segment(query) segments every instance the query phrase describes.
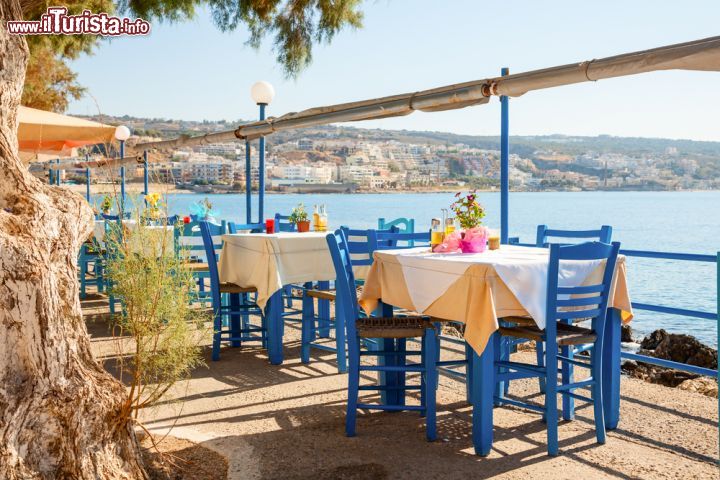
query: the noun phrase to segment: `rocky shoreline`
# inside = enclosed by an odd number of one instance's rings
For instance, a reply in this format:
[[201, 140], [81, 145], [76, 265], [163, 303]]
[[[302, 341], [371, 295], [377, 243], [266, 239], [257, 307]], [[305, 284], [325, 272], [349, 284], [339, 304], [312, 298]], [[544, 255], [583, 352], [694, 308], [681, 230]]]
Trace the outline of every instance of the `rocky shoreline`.
[[[638, 354], [711, 369], [718, 369], [718, 352], [690, 335], [672, 334], [660, 329], [653, 332], [641, 340]], [[622, 371], [630, 376], [649, 382], [699, 393], [712, 397], [718, 398], [718, 381], [714, 378], [657, 366], [642, 362], [630, 361], [624, 361], [622, 367]], [[622, 342], [634, 342], [630, 326], [624, 326]]]

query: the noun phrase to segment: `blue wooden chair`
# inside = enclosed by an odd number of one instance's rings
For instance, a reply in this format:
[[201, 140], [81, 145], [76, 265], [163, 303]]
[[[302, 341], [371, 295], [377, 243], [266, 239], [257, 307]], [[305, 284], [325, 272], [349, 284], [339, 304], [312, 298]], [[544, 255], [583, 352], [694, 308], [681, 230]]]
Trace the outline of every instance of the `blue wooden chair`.
[[[597, 443], [605, 443], [605, 430], [602, 394], [602, 353], [608, 300], [620, 244], [614, 241], [611, 245], [599, 242], [590, 242], [577, 245], [563, 246], [556, 244], [550, 245], [546, 315], [546, 328], [542, 331], [536, 326], [500, 326], [500, 335], [495, 335], [495, 379], [501, 384], [510, 379], [539, 377], [544, 378], [546, 386], [544, 407], [540, 407], [498, 395], [493, 400], [500, 405], [506, 404], [541, 412], [546, 420], [549, 455], [558, 455], [558, 426], [557, 393], [563, 396], [563, 415], [566, 419], [571, 417], [572, 399], [593, 403]], [[569, 287], [559, 287], [559, 265], [562, 260], [588, 261], [593, 260], [606, 260], [602, 283], [592, 285]], [[530, 339], [547, 345], [544, 366], [528, 364], [503, 359], [498, 348], [503, 337]], [[558, 384], [558, 360], [563, 366], [567, 364], [591, 370], [589, 378], [576, 382], [563, 371], [562, 382]], [[564, 353], [578, 345], [589, 345], [586, 351], [590, 356], [583, 358], [571, 358]], [[590, 328], [583, 328], [573, 324], [578, 321], [591, 321]], [[579, 389], [590, 389], [590, 397], [575, 393]]]
[[410, 233], [370, 230], [371, 234], [369, 235], [372, 250], [387, 250], [404, 249], [422, 246], [430, 247], [430, 231]]
[[[175, 239], [175, 247], [178, 252], [185, 256], [186, 260], [186, 265], [192, 272], [193, 276], [196, 280], [198, 286], [197, 301], [208, 301], [210, 298], [206, 289], [206, 282], [210, 275], [203, 239], [200, 227], [200, 220], [195, 220], [185, 224], [178, 225], [174, 231]], [[208, 223], [208, 227], [212, 236], [220, 236], [226, 233], [227, 227], [226, 223], [223, 219], [220, 224]]]
[[292, 232], [297, 231], [296, 225], [289, 221], [290, 216], [286, 215], [281, 215], [280, 213], [276, 213], [274, 219], [275, 232]]
[[[330, 313], [329, 302], [336, 301], [336, 291], [322, 288], [309, 282], [304, 285], [302, 307], [301, 361], [307, 364], [310, 360], [310, 352], [312, 348], [336, 353], [339, 373], [346, 373], [347, 367], [346, 338], [345, 334], [346, 328], [342, 317], [331, 318]], [[346, 244], [349, 250], [351, 263], [354, 268], [371, 266], [372, 262], [372, 254], [374, 250], [370, 247], [369, 234], [370, 230], [358, 230], [341, 227], [347, 241]], [[331, 329], [335, 331], [335, 347], [316, 343], [318, 338], [329, 338]], [[360, 288], [363, 282], [356, 279], [356, 288]], [[315, 299], [318, 299], [318, 313], [315, 312]], [[396, 231], [393, 227], [389, 232]]]
[[[352, 264], [346, 238], [341, 229], [327, 235], [327, 240], [336, 275], [336, 314], [346, 325], [347, 330], [349, 371], [348, 380], [348, 400], [346, 420], [346, 434], [354, 437], [356, 433], [356, 418], [358, 409], [371, 409], [391, 411], [414, 410], [426, 415], [426, 435], [429, 442], [436, 438], [436, 383], [435, 350], [436, 346], [435, 327], [426, 316], [392, 317], [360, 317]], [[359, 403], [359, 391], [381, 391], [392, 388], [401, 394], [393, 397], [404, 397], [405, 391], [420, 390], [421, 405], [405, 405], [403, 401], [381, 404]], [[359, 385], [360, 372], [377, 372], [388, 377], [395, 377], [410, 372], [420, 373], [420, 385], [408, 385], [400, 381], [393, 385]], [[380, 338], [384, 340], [384, 350], [361, 350], [362, 338]], [[405, 350], [406, 339], [422, 337], [421, 350]], [[374, 356], [378, 358], [378, 365], [361, 364], [361, 357]], [[408, 364], [406, 358], [420, 356], [420, 362]]]
[[612, 236], [612, 227], [604, 224], [599, 230], [587, 230], [583, 231], [575, 230], [567, 230], [551, 229], [544, 225], [538, 225], [536, 237], [536, 246], [547, 248], [550, 243], [556, 243], [564, 245], [570, 242], [549, 242], [550, 238], [569, 239], [583, 239], [584, 241], [593, 240], [597, 240], [603, 243], [610, 243]]
[[[570, 239], [590, 239], [609, 244], [612, 238], [612, 227], [604, 224], [600, 229], [592, 230], [571, 230], [551, 229], [544, 225], [538, 225], [537, 230], [535, 246], [539, 248], [546, 248], [551, 244], [547, 241], [552, 238], [557, 238], [565, 240]], [[509, 339], [501, 344], [501, 354], [507, 361], [511, 352], [516, 349], [516, 346], [522, 343], [526, 343], [526, 340], [520, 339]], [[532, 326], [535, 322], [529, 317], [509, 317], [501, 319], [502, 324]], [[535, 347], [538, 365], [542, 366], [544, 361], [543, 344], [536, 342]], [[545, 386], [544, 379], [540, 377], [539, 381], [541, 393], [545, 393]], [[510, 382], [506, 382], [504, 386], [504, 393], [507, 394]], [[572, 372], [572, 365], [568, 364], [567, 368]], [[558, 244], [563, 245], [570, 244], [566, 241]], [[583, 350], [579, 346], [577, 350]]]
[[388, 230], [394, 228], [400, 233], [415, 233], [415, 224], [414, 219], [410, 219], [402, 217], [389, 221], [382, 217], [378, 219], [378, 225], [377, 229], [381, 231], [384, 230]]
[[84, 300], [87, 296], [87, 286], [95, 285], [98, 293], [103, 293], [106, 279], [105, 281], [103, 274], [103, 262], [102, 251], [98, 243], [94, 242], [86, 242], [81, 246], [78, 261], [80, 272], [80, 298]]
[[227, 222], [228, 230], [230, 234], [235, 234], [240, 232], [255, 233], [261, 233], [265, 231], [265, 225], [261, 223], [239, 224], [234, 223], [236, 222]]
[[[264, 347], [267, 343], [267, 328], [263, 310], [254, 302], [249, 300], [248, 294], [258, 292], [254, 287], [244, 287], [229, 283], [221, 283], [219, 279], [216, 249], [216, 243], [218, 237], [213, 235], [216, 226], [205, 221], [200, 221], [199, 225], [208, 265], [213, 314], [213, 335], [212, 360], [217, 361], [220, 357], [220, 347], [223, 342], [230, 342], [233, 347], [239, 347], [243, 341], [260, 341]], [[258, 315], [262, 321], [260, 326], [253, 325], [248, 322], [242, 322], [243, 318], [250, 315]], [[223, 296], [229, 296], [229, 306], [223, 302]], [[225, 326], [227, 318], [229, 318], [230, 329]]]

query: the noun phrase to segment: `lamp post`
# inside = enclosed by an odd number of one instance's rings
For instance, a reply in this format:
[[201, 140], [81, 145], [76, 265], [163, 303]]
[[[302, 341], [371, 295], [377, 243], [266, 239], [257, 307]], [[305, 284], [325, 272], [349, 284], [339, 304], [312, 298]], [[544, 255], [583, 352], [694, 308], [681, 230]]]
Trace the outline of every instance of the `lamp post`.
[[[116, 128], [115, 133], [115, 137], [119, 142], [119, 154], [121, 161], [124, 157], [125, 151], [125, 141], [129, 138], [131, 134], [130, 130], [127, 126], [121, 125]], [[121, 181], [121, 204], [120, 208], [121, 212], [121, 215], [124, 215], [125, 189], [125, 167], [121, 165], [120, 169]]]
[[[273, 87], [268, 81], [257, 81], [251, 88], [251, 96], [253, 100], [259, 107], [259, 121], [265, 120], [265, 107], [270, 104], [275, 96], [275, 92]], [[264, 202], [265, 180], [265, 141], [264, 137], [260, 137], [259, 142], [259, 177], [258, 200], [258, 223], [264, 222]]]

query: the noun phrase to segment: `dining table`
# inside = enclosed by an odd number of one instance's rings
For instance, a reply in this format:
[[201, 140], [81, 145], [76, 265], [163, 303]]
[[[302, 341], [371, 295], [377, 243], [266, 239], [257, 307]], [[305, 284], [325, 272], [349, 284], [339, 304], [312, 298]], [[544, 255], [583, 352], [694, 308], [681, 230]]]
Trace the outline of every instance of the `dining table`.
[[[270, 364], [278, 365], [283, 363], [283, 293], [286, 286], [297, 285], [307, 288], [316, 282], [319, 289], [329, 289], [331, 283], [336, 277], [326, 238], [327, 232], [277, 232], [272, 234], [262, 233], [244, 233], [226, 234], [222, 236], [223, 244], [218, 266], [219, 281], [257, 289], [256, 303], [264, 310], [267, 323], [267, 345]], [[318, 323], [320, 336], [329, 336], [330, 304], [328, 300], [318, 300]]]
[[[432, 253], [428, 247], [375, 251], [359, 302], [368, 315], [378, 311], [390, 316], [394, 307], [430, 316], [434, 319], [464, 323], [464, 339], [471, 348], [468, 364], [472, 389], [471, 399], [473, 408], [473, 441], [477, 455], [487, 455], [492, 447], [494, 376], [494, 341], [502, 318], [512, 316], [531, 316], [542, 330], [545, 325], [545, 312], [549, 249], [511, 245], [503, 245], [498, 249], [475, 253]], [[627, 285], [625, 256], [618, 259], [608, 304], [605, 339], [602, 355], [603, 369], [602, 383], [606, 428], [614, 430], [619, 422], [621, 325], [632, 320], [632, 309]], [[600, 262], [576, 262], [561, 263], [562, 280], [565, 286], [578, 286], [599, 280], [604, 269]], [[405, 382], [402, 378], [387, 375], [386, 384]], [[404, 398], [394, 398], [398, 402], [404, 402]]]

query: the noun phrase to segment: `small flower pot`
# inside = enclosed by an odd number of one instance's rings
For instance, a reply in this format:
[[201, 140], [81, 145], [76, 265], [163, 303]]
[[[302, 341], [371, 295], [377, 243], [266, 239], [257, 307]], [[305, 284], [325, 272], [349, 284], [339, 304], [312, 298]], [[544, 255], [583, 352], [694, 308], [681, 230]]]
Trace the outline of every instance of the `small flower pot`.
[[311, 231], [310, 230], [310, 222], [308, 221], [301, 221], [297, 222], [297, 230], [302, 233]]
[[476, 237], [469, 241], [464, 239], [460, 240], [460, 248], [463, 253], [481, 253], [485, 251], [486, 247], [486, 239], [483, 237]]

